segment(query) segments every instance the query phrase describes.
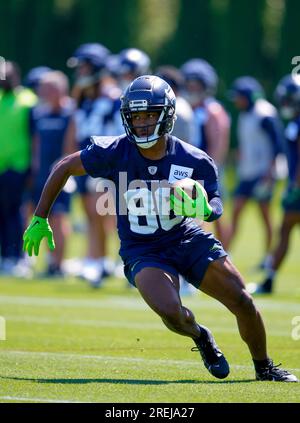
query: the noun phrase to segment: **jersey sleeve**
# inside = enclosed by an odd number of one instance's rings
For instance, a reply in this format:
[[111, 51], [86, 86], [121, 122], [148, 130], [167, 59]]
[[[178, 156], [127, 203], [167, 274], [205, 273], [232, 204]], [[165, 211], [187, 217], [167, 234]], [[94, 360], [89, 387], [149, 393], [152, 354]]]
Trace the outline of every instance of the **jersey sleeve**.
[[91, 144], [87, 146], [84, 150], [82, 150], [80, 155], [83, 166], [86, 170], [87, 174], [94, 178], [100, 177], [104, 178], [111, 179], [118, 160], [119, 152], [117, 140], [115, 137], [91, 137]]
[[195, 174], [196, 178], [195, 179], [200, 180], [204, 187], [208, 195], [208, 198], [218, 195], [218, 171], [213, 159], [207, 155], [198, 162]]
[[204, 187], [207, 193], [208, 201], [212, 209], [212, 213], [208, 219], [206, 219], [209, 223], [217, 219], [221, 216], [223, 212], [223, 208], [222, 201], [220, 197], [218, 183], [218, 171], [214, 161], [211, 157], [206, 154], [198, 161], [195, 174], [194, 179], [198, 180]]

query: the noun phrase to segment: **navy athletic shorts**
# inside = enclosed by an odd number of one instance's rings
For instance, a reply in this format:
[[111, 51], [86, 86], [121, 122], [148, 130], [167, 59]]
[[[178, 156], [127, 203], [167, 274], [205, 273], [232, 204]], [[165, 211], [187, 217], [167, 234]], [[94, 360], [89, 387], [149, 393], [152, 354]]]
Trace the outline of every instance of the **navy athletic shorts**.
[[252, 198], [260, 202], [269, 202], [273, 196], [274, 186], [274, 181], [269, 181], [266, 184], [263, 177], [259, 177], [251, 180], [241, 180], [236, 188], [234, 192], [234, 197], [241, 197]]
[[128, 254], [124, 264], [124, 273], [130, 284], [135, 285], [135, 277], [139, 271], [146, 267], [156, 267], [171, 273], [176, 276], [180, 274], [190, 283], [198, 289], [209, 264], [213, 261], [228, 255], [222, 245], [211, 233], [207, 233], [199, 229], [199, 232], [179, 241], [176, 245], [171, 245], [167, 248], [155, 251], [143, 252], [141, 255], [135, 254], [130, 258]]

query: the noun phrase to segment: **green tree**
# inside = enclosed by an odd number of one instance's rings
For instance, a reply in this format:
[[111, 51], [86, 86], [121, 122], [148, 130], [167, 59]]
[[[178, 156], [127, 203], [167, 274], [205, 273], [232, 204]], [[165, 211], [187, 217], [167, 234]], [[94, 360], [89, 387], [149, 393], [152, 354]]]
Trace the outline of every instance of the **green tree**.
[[179, 9], [179, 14], [177, 26], [172, 37], [161, 50], [158, 59], [160, 62], [171, 63], [178, 66], [190, 58], [195, 57], [203, 57], [209, 61], [211, 61], [213, 57], [212, 46], [212, 19], [211, 0], [180, 0]]
[[227, 29], [223, 34], [226, 41], [225, 45], [226, 57], [224, 64], [224, 69], [225, 79], [230, 82], [238, 76], [247, 74], [257, 77], [261, 75], [263, 27], [263, 20], [265, 0], [230, 0], [227, 12]]
[[295, 66], [291, 63], [293, 56], [300, 56], [300, 48], [299, 44], [300, 34], [299, 18], [300, 14], [300, 2], [296, 0], [285, 0], [285, 9], [282, 27], [281, 28], [281, 38], [280, 49], [278, 59], [276, 76], [279, 78], [285, 74], [290, 73]]
[[87, 0], [78, 4], [81, 10], [81, 17], [82, 21], [81, 26], [81, 42], [100, 42], [115, 53], [124, 48], [129, 46], [132, 38], [132, 28], [134, 24], [134, 20], [138, 6], [138, 0]]

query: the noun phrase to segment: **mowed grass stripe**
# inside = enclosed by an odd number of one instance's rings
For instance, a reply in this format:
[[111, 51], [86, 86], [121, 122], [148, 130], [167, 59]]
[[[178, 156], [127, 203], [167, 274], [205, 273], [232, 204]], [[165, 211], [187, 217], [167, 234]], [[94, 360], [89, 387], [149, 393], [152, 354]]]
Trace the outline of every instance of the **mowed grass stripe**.
[[[5, 318], [7, 322], [21, 322], [26, 324], [55, 325], [70, 325], [87, 327], [106, 328], [110, 327], [124, 329], [133, 330], [140, 329], [148, 331], [150, 330], [167, 331], [167, 328], [161, 323], [150, 323], [148, 322], [138, 323], [130, 321], [119, 321], [105, 320], [101, 319], [97, 320], [72, 319], [68, 320], [64, 317], [63, 319], [57, 318], [28, 316], [30, 315], [17, 317], [15, 316], [5, 314]], [[285, 330], [271, 329], [268, 330], [268, 335], [279, 337], [286, 337], [291, 338], [291, 326]], [[221, 333], [238, 333], [238, 329], [235, 327], [230, 328], [211, 325], [209, 326], [213, 331]]]
[[[51, 358], [55, 359], [60, 358], [64, 360], [67, 359], [73, 360], [72, 359], [98, 360], [102, 361], [104, 360], [117, 362], [132, 363], [141, 363], [153, 365], [157, 365], [158, 364], [166, 366], [181, 366], [179, 367], [188, 366], [186, 367], [198, 365], [199, 361], [199, 358], [193, 361], [191, 360], [174, 360], [170, 359], [166, 360], [162, 359], [152, 359], [133, 357], [123, 357], [104, 355], [76, 354], [72, 354], [60, 352], [47, 352], [25, 351], [12, 351], [9, 350], [5, 351], [0, 351], [0, 355], [8, 356], [12, 355], [27, 356], [36, 356], [47, 359]], [[237, 369], [249, 369], [253, 370], [253, 366], [248, 365], [244, 365], [232, 364], [231, 367]], [[300, 372], [300, 368], [289, 369], [296, 372]]]
[[[51, 297], [12, 296], [6, 295], [0, 295], [0, 304], [15, 305], [46, 307], [92, 308], [110, 309], [116, 307], [116, 309], [143, 310], [149, 310], [149, 307], [144, 303], [140, 297], [131, 298], [124, 296], [104, 296], [101, 300], [85, 299], [66, 299]], [[255, 302], [260, 309], [277, 312], [280, 311], [281, 314], [294, 312], [300, 314], [300, 304], [288, 301], [269, 299], [255, 299]], [[184, 298], [183, 302], [187, 304], [191, 304], [192, 307], [206, 308], [210, 309], [214, 308], [225, 308], [223, 305], [215, 301], [204, 299], [200, 296], [189, 298]]]

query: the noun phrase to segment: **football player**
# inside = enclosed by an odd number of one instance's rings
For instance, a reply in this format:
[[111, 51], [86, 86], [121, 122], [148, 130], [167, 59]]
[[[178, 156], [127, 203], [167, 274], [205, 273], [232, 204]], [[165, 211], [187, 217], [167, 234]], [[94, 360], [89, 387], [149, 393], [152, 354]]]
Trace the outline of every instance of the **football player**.
[[264, 254], [266, 258], [270, 251], [273, 233], [270, 212], [270, 206], [273, 193], [275, 170], [275, 160], [282, 147], [282, 128], [275, 107], [263, 98], [264, 94], [261, 86], [257, 80], [249, 76], [237, 78], [233, 83], [229, 93], [230, 98], [239, 112], [237, 128], [238, 148], [237, 164], [238, 168], [238, 183], [234, 195], [233, 210], [230, 234], [227, 249], [235, 236], [237, 231], [240, 217], [245, 206], [250, 199], [254, 199], [258, 205], [264, 225], [266, 237], [265, 248]]
[[[91, 135], [101, 135], [110, 134], [111, 126], [116, 107], [115, 106], [116, 100], [110, 97], [107, 93], [103, 94], [103, 85], [106, 74], [106, 63], [110, 54], [109, 49], [98, 43], [88, 43], [78, 47], [67, 63], [75, 72], [75, 78], [72, 95], [77, 102], [77, 107], [71, 120], [65, 137], [64, 154], [70, 154], [78, 149], [84, 149], [90, 142]], [[87, 219], [88, 243], [88, 251], [81, 265], [73, 260], [66, 264], [66, 270], [76, 270], [77, 274], [88, 281], [92, 287], [100, 287], [103, 277], [109, 273], [107, 267], [109, 261], [107, 257], [108, 221], [112, 217], [98, 214], [96, 209], [96, 205], [99, 195], [96, 191], [97, 184], [88, 176], [76, 177], [77, 187]]]
[[117, 55], [113, 65], [111, 69], [115, 76], [117, 77], [118, 83], [122, 91], [126, 89], [129, 83], [133, 81], [138, 76], [149, 73], [150, 69], [151, 61], [149, 56], [143, 51], [139, 49], [135, 48], [128, 48], [123, 50]]
[[[108, 62], [108, 69], [111, 74], [116, 80], [119, 88], [122, 93], [133, 80], [139, 76], [151, 73], [150, 71], [151, 61], [149, 56], [143, 51], [139, 49], [135, 48], [128, 48], [123, 50], [116, 55], [112, 55], [112, 56]], [[114, 126], [119, 132], [120, 135], [124, 130], [121, 118], [119, 111], [120, 107], [120, 102], [115, 111], [113, 121]]]
[[193, 140], [194, 132], [194, 117], [193, 110], [190, 105], [188, 101], [184, 98], [182, 94], [184, 87], [184, 79], [182, 74], [180, 70], [173, 66], [169, 65], [165, 65], [157, 68], [154, 75], [158, 76], [164, 80], [170, 85], [173, 90], [176, 97], [176, 120], [174, 124], [173, 135], [182, 140], [192, 144]]
[[39, 83], [41, 79], [44, 75], [52, 70], [50, 67], [46, 66], [38, 66], [31, 69], [30, 70], [27, 74], [24, 79], [24, 86], [28, 88], [34, 92], [34, 93], [38, 94], [37, 91], [39, 84]]
[[[180, 70], [170, 65], [164, 65], [166, 66], [161, 66], [156, 70], [155, 74], [167, 82], [173, 90], [176, 97], [176, 118], [172, 134], [182, 140], [191, 144], [193, 142], [194, 128], [194, 117], [193, 110], [187, 100], [181, 95], [184, 87], [184, 79]], [[196, 289], [190, 284], [180, 275], [180, 295], [183, 296], [191, 295], [196, 293]]]
[[288, 122], [285, 131], [285, 136], [287, 143], [288, 169], [288, 181], [287, 188], [282, 201], [283, 212], [283, 216], [279, 233], [278, 243], [271, 256], [266, 263], [266, 275], [265, 279], [260, 285], [250, 284], [247, 287], [250, 292], [257, 294], [270, 294], [273, 290], [273, 285], [276, 274], [285, 259], [289, 246], [290, 237], [293, 230], [296, 226], [300, 224], [300, 76], [287, 75], [280, 80], [275, 91], [275, 100], [279, 107], [282, 118]]
[[[229, 144], [230, 121], [227, 113], [224, 108], [214, 97], [217, 89], [218, 77], [213, 67], [206, 61], [202, 59], [196, 58], [188, 61], [182, 65], [181, 70], [185, 79], [185, 88], [186, 98], [191, 105], [194, 111], [194, 133], [192, 143], [195, 146], [205, 151], [209, 156], [213, 158], [218, 168], [220, 175], [223, 175], [225, 160], [228, 152]], [[221, 242], [225, 243], [227, 239], [227, 229], [222, 219], [215, 222], [217, 235]], [[224, 194], [223, 183], [221, 187], [222, 194]]]
[[[176, 98], [170, 86], [160, 77], [145, 75], [133, 80], [122, 97], [121, 112], [126, 134], [118, 137], [92, 137], [93, 144], [63, 159], [53, 170], [45, 186], [31, 224], [24, 234], [24, 250], [38, 254], [41, 240], [46, 236], [50, 249], [54, 248], [53, 234], [48, 222], [48, 215], [54, 200], [70, 175], [83, 175], [87, 173], [93, 177], [103, 177], [114, 183], [116, 190], [118, 229], [121, 242], [120, 254], [124, 263], [125, 274], [131, 284], [136, 286], [144, 300], [161, 318], [163, 322], [171, 331], [191, 338], [196, 345], [193, 350], [199, 351], [206, 367], [213, 376], [222, 379], [229, 375], [228, 362], [216, 343], [209, 329], [197, 323], [191, 310], [182, 305], [179, 293], [179, 272], [197, 288], [220, 301], [236, 316], [241, 337], [247, 343], [254, 362], [257, 380], [296, 382], [297, 378], [290, 373], [274, 365], [266, 351], [266, 336], [263, 322], [260, 314], [246, 290], [241, 276], [228, 257], [221, 244], [209, 233], [205, 233], [192, 218], [196, 216], [212, 222], [222, 215], [222, 203], [219, 196], [217, 170], [213, 160], [203, 151], [170, 135], [173, 128], [175, 117]], [[195, 182], [198, 195], [195, 200], [185, 195], [183, 190], [175, 188], [178, 195], [185, 200], [180, 203], [184, 207], [178, 207], [174, 194], [170, 194], [170, 184], [187, 177], [203, 183]]]
[[[53, 165], [56, 161], [62, 157], [63, 144], [64, 136], [74, 109], [73, 101], [68, 96], [69, 85], [66, 75], [59, 71], [48, 71], [40, 78], [37, 90], [41, 101], [32, 111], [32, 135], [35, 146], [34, 150], [36, 154], [34, 158], [33, 177], [33, 201], [36, 206], [45, 183]], [[55, 201], [49, 219], [57, 241], [57, 249], [49, 255], [48, 266], [46, 276], [50, 277], [63, 276], [62, 267], [61, 267], [64, 254], [66, 237], [69, 232], [69, 226], [66, 218], [70, 208], [70, 194], [64, 190], [59, 195]]]

